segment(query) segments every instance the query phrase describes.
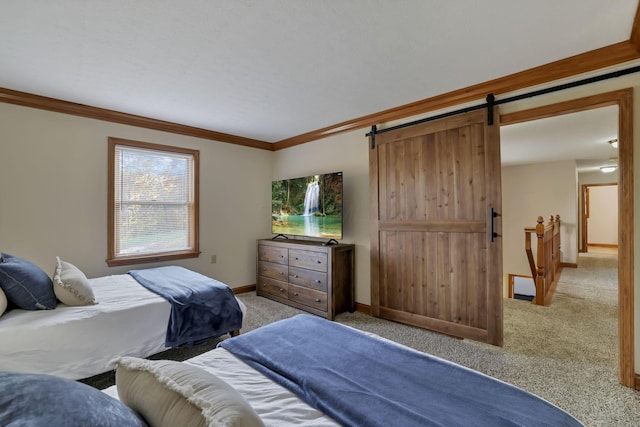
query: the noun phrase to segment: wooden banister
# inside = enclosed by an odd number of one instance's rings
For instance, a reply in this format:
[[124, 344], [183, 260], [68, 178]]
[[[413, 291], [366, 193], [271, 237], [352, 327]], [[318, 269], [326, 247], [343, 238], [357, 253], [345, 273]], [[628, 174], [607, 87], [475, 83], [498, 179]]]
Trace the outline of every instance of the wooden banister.
[[544, 220], [540, 215], [537, 220], [536, 230], [537, 240], [537, 266], [535, 279], [536, 295], [534, 299], [536, 305], [544, 305], [545, 289], [545, 244], [544, 240], [546, 228], [544, 224]]
[[536, 270], [535, 261], [533, 255], [531, 243], [531, 234], [536, 232], [534, 227], [525, 228], [525, 249], [527, 256], [530, 268], [532, 275], [532, 277], [536, 278]]
[[[538, 305], [549, 305], [556, 287], [560, 274], [560, 215], [555, 216], [551, 215], [548, 224], [544, 225], [544, 220], [542, 216], [538, 216], [536, 226], [525, 228], [525, 249], [534, 281], [535, 284], [536, 294], [532, 302]], [[533, 255], [531, 237], [534, 232], [536, 235], [536, 260]]]

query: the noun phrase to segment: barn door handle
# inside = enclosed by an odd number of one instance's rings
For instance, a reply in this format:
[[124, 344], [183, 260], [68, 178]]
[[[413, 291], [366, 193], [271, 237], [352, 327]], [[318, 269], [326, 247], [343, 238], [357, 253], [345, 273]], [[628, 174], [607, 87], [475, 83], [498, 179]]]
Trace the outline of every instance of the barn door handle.
[[498, 235], [495, 231], [495, 218], [500, 215], [495, 211], [493, 207], [490, 207], [489, 211], [490, 235], [490, 242], [494, 242], [496, 237], [498, 237]]

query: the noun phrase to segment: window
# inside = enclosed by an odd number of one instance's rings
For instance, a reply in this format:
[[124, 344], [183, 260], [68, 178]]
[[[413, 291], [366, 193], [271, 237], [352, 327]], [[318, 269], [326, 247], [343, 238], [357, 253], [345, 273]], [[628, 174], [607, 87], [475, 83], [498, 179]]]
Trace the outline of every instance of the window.
[[108, 252], [107, 265], [114, 266], [195, 257], [199, 256], [198, 239], [198, 203], [199, 151], [187, 149], [114, 138], [109, 138], [109, 173]]

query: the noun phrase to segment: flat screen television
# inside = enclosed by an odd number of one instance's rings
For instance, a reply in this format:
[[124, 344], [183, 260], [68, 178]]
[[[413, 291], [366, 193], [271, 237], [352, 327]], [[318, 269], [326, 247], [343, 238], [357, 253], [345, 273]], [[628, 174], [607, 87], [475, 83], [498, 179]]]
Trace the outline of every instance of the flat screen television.
[[272, 234], [287, 236], [300, 236], [329, 239], [329, 244], [334, 239], [342, 239], [343, 227], [343, 177], [342, 172], [336, 172], [289, 179], [272, 181]]

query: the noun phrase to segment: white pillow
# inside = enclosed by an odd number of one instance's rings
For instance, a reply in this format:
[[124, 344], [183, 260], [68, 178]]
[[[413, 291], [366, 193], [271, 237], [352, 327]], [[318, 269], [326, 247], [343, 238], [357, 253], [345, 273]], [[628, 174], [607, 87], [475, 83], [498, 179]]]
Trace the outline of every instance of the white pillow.
[[80, 306], [97, 304], [93, 291], [87, 278], [83, 272], [73, 265], [56, 257], [56, 267], [53, 279], [53, 287], [56, 297], [64, 304], [71, 306]]
[[170, 360], [149, 360], [130, 357], [123, 357], [116, 360], [116, 384], [119, 398], [127, 405], [142, 415], [151, 427], [196, 426], [240, 426], [244, 427], [265, 426], [260, 418], [244, 397], [220, 378], [198, 367]]
[[0, 317], [6, 311], [8, 304], [8, 302], [6, 296], [1, 288], [0, 289]]

